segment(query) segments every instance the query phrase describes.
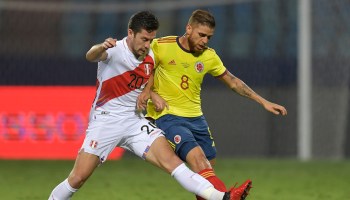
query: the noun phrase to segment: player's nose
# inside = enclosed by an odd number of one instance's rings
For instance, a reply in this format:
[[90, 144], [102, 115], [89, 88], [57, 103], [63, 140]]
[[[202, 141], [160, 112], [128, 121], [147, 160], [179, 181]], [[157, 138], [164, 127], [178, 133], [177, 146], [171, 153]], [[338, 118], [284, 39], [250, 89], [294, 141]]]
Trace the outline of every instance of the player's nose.
[[207, 45], [209, 41], [209, 38], [207, 37], [203, 37], [203, 41], [202, 39], [204, 45]]
[[145, 42], [145, 48], [147, 49], [151, 48], [150, 47], [151, 42]]

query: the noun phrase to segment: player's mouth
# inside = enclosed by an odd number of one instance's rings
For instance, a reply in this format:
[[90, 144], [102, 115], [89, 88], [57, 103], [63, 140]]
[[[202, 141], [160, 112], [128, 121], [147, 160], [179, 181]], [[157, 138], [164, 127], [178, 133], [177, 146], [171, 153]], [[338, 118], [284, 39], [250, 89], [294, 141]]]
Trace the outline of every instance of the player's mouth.
[[149, 50], [147, 49], [141, 49], [138, 51], [142, 54], [148, 53]]
[[206, 47], [206, 45], [198, 45], [197, 49], [201, 51], [205, 49]]
[[140, 55], [144, 55], [147, 51], [146, 49], [140, 49], [139, 52]]

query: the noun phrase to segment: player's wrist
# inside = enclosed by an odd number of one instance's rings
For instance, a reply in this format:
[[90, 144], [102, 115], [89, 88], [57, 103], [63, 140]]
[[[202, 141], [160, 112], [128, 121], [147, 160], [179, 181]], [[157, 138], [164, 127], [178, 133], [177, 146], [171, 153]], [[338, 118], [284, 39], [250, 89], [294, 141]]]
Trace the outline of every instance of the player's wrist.
[[102, 52], [107, 50], [108, 48], [108, 46], [103, 43], [102, 42], [99, 46], [99, 48]]

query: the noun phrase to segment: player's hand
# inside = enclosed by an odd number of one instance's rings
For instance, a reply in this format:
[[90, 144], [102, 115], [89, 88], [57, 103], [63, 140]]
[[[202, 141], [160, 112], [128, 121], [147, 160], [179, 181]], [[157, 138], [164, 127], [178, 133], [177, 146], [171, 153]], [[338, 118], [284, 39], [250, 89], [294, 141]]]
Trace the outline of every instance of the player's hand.
[[151, 98], [154, 105], [155, 110], [156, 112], [160, 112], [164, 110], [165, 108], [169, 110], [169, 106], [165, 100], [156, 93], [154, 92], [151, 93]]
[[106, 51], [108, 49], [116, 46], [117, 39], [109, 38], [107, 38], [102, 44], [102, 45]]
[[144, 90], [143, 90], [137, 98], [136, 107], [137, 105], [137, 110], [146, 110], [147, 104], [147, 102], [150, 97], [150, 93]]
[[263, 105], [266, 110], [271, 112], [276, 115], [280, 115], [280, 114], [284, 116], [287, 115], [287, 111], [286, 108], [280, 105], [267, 101], [263, 104]]

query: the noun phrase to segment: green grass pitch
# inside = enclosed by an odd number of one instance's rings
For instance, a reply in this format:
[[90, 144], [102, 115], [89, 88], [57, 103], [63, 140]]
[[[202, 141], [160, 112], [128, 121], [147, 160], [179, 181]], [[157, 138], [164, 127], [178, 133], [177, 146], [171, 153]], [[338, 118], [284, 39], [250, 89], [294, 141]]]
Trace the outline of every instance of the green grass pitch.
[[[323, 161], [299, 162], [294, 160], [260, 159], [229, 159], [219, 158], [217, 162], [216, 173], [228, 186], [243, 182], [248, 177], [253, 180], [253, 188], [247, 200], [343, 200], [350, 199], [350, 161]], [[194, 196], [185, 190], [169, 175], [145, 162], [132, 156], [128, 155], [118, 161], [108, 161], [97, 169], [84, 186], [75, 194], [73, 199], [78, 200], [181, 200], [195, 200]], [[72, 168], [73, 161], [18, 161], [0, 160], [0, 199], [9, 200], [46, 200], [53, 187], [64, 179]]]

